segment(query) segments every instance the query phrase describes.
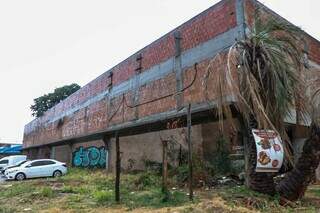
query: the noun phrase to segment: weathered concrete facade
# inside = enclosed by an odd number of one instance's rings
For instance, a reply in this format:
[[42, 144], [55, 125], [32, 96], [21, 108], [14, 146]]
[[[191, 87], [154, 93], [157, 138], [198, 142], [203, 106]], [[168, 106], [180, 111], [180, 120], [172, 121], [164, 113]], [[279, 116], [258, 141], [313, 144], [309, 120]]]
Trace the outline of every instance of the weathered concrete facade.
[[[184, 128], [179, 128], [175, 129], [172, 129], [135, 135], [133, 136], [125, 136], [120, 138], [121, 150], [121, 165], [122, 169], [127, 171], [134, 170], [144, 170], [146, 161], [158, 162], [162, 161], [162, 140], [170, 140], [169, 149], [175, 156], [171, 159], [170, 164], [177, 164], [178, 162], [179, 148], [183, 151], [187, 150], [187, 144], [185, 138], [186, 137]], [[103, 147], [106, 145], [102, 139], [88, 142], [76, 143], [71, 146], [69, 145], [51, 146], [53, 147], [45, 146], [32, 149], [28, 149], [25, 151], [30, 158], [53, 158], [63, 162], [66, 162], [70, 165], [74, 159], [74, 153], [78, 151], [80, 147], [85, 149], [89, 147]], [[216, 149], [215, 142], [219, 137], [218, 132], [218, 123], [209, 122], [209, 123], [194, 125], [192, 128], [192, 133], [191, 137], [193, 144], [193, 149], [194, 153], [201, 158], [207, 158], [214, 153]], [[115, 141], [112, 137], [106, 148], [107, 152], [107, 169], [113, 172], [116, 158]], [[242, 145], [241, 139], [237, 137], [237, 132], [234, 128], [226, 129], [229, 134], [230, 147], [231, 150]], [[236, 153], [236, 151], [232, 151], [232, 153]]]
[[[161, 146], [159, 131], [163, 130], [162, 134], [170, 134], [176, 136], [178, 130], [167, 130], [167, 123], [185, 117], [187, 104], [192, 103], [193, 124], [193, 140], [199, 153], [204, 156], [209, 154], [214, 148], [214, 142], [217, 137], [217, 128], [210, 110], [214, 107], [217, 96], [213, 91], [206, 97], [203, 84], [203, 78], [210, 60], [218, 53], [223, 53], [233, 44], [236, 39], [242, 39], [246, 31], [252, 24], [255, 5], [262, 5], [254, 0], [223, 0], [131, 56], [86, 85], [78, 91], [48, 111], [41, 117], [34, 120], [25, 126], [24, 137], [24, 148], [30, 157], [53, 157], [63, 161], [70, 161], [73, 151], [80, 147], [89, 147], [94, 145], [98, 148], [104, 146], [108, 151], [107, 166], [112, 169], [114, 158], [114, 147], [112, 138], [115, 131], [119, 131], [122, 156], [125, 168], [135, 160], [135, 168], [142, 168], [141, 158], [149, 158], [158, 161], [161, 157]], [[320, 43], [306, 34], [306, 54], [313, 70], [319, 70], [320, 58]], [[266, 18], [279, 17], [271, 11], [264, 7], [263, 14]], [[225, 100], [231, 103], [235, 100], [231, 94], [225, 94]], [[213, 86], [213, 77], [207, 81], [209, 89]], [[235, 144], [241, 144], [240, 139], [232, 136]], [[106, 145], [101, 139], [109, 137], [109, 141]], [[318, 75], [317, 73], [307, 75]]]

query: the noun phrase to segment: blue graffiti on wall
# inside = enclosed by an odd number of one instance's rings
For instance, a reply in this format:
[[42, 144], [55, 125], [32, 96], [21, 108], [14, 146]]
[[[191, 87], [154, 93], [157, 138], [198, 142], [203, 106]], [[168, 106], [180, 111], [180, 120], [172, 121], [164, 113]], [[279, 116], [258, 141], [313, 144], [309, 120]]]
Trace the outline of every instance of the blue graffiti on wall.
[[92, 146], [93, 147], [83, 148], [81, 145], [73, 154], [73, 166], [79, 167], [94, 168], [105, 168], [107, 163], [107, 154], [108, 154], [105, 148], [106, 147], [100, 147], [100, 148]]

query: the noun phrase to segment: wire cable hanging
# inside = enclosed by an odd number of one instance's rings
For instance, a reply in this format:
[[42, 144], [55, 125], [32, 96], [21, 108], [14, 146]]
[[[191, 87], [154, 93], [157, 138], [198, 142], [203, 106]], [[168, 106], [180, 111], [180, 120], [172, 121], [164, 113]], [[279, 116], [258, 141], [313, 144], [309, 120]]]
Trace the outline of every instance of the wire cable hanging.
[[183, 92], [188, 89], [193, 85], [196, 80], [198, 71], [198, 63], [195, 63], [194, 66], [194, 74], [193, 79], [189, 85], [188, 85], [178, 92], [171, 93], [167, 95], [160, 97], [141, 103], [133, 105], [129, 105], [126, 99], [125, 94], [122, 95], [122, 99], [114, 113], [111, 116], [108, 120], [110, 122], [113, 118], [119, 111], [121, 107], [123, 104], [123, 102], [125, 106], [129, 108], [133, 108], [148, 104], [164, 99], [169, 97], [177, 95]]

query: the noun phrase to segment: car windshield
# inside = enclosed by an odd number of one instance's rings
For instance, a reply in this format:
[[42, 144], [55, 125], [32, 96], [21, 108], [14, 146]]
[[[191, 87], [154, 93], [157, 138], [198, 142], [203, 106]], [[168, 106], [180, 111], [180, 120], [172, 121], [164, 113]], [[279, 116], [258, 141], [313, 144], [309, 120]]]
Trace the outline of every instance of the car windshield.
[[7, 159], [2, 159], [4, 160], [0, 160], [0, 164], [8, 164], [9, 160]]
[[26, 160], [22, 160], [24, 161], [19, 161], [16, 165], [16, 166], [20, 166], [28, 161]]
[[19, 161], [16, 165], [7, 167], [7, 169], [10, 168], [14, 168], [19, 167], [25, 163], [29, 161], [25, 160], [23, 161]]

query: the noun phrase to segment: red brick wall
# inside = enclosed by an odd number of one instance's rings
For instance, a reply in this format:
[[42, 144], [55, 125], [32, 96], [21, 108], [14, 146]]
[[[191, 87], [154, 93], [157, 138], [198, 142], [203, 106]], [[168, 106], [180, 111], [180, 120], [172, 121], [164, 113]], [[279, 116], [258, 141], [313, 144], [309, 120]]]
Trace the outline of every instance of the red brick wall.
[[[124, 103], [122, 95], [111, 99], [105, 98], [77, 111], [70, 115], [63, 118], [63, 125], [58, 125], [62, 121], [48, 122], [49, 120], [62, 114], [62, 113], [74, 108], [100, 93], [106, 90], [110, 82], [109, 74], [106, 72], [54, 107], [47, 112], [40, 118], [33, 121], [25, 127], [24, 142], [24, 147], [40, 144], [48, 143], [62, 139], [69, 138], [92, 133], [106, 129], [113, 125], [129, 121], [136, 119], [136, 109], [139, 118], [168, 111], [176, 108], [176, 100], [174, 96], [134, 108], [127, 107]], [[139, 65], [136, 59], [138, 53], [142, 55], [142, 73], [151, 67], [165, 61], [174, 56], [175, 52], [174, 43], [174, 32], [180, 31], [182, 38], [181, 49], [185, 51], [213, 38], [220, 34], [225, 32], [237, 25], [235, 0], [225, 0], [212, 7], [151, 44], [111, 69], [113, 73], [113, 87], [135, 76], [135, 70]], [[171, 93], [176, 92], [176, 77], [173, 71], [160, 79], [141, 86], [139, 89], [139, 104]], [[203, 77], [209, 64], [209, 60], [205, 60], [198, 63], [198, 74], [196, 80], [192, 86], [182, 94], [183, 98], [183, 105], [190, 103], [202, 103], [206, 102], [203, 87]], [[320, 64], [320, 43], [311, 37], [306, 35], [306, 39], [308, 46], [309, 59]], [[245, 0], [244, 8], [245, 10], [245, 20], [249, 27], [252, 25], [255, 3], [251, 0]], [[187, 86], [192, 80], [194, 76], [194, 67], [188, 67], [183, 73], [183, 87]], [[210, 100], [216, 99], [216, 95], [214, 91], [214, 78], [209, 79]], [[133, 91], [128, 91], [124, 96], [128, 105], [133, 105], [132, 101]], [[265, 9], [264, 14], [267, 17], [275, 16]]]
[[[107, 98], [92, 104], [87, 107], [74, 112], [73, 115], [64, 117], [62, 126], [58, 126], [59, 120], [52, 123], [47, 121], [64, 112], [81, 104], [98, 94], [106, 90], [110, 80], [106, 72], [54, 107], [47, 112], [40, 118], [33, 121], [25, 127], [24, 142], [24, 147], [41, 144], [90, 133], [105, 129], [109, 126], [131, 120], [135, 118], [135, 109], [119, 106], [123, 99], [122, 95], [111, 100], [109, 106]], [[175, 52], [174, 39], [174, 32], [179, 30], [182, 37], [182, 42], [181, 47], [183, 52], [213, 38], [237, 25], [235, 0], [225, 0], [212, 7], [151, 44], [140, 51], [142, 58], [142, 72], [153, 66], [158, 64], [174, 56]], [[140, 87], [139, 92], [140, 98], [138, 103], [141, 103], [176, 91], [176, 80], [175, 73], [170, 73], [162, 78]], [[111, 69], [113, 73], [113, 86], [117, 85], [131, 78], [135, 75], [135, 70], [138, 66], [135, 54]], [[138, 112], [139, 118], [146, 116], [163, 112], [176, 108], [176, 102], [175, 97], [170, 97], [159, 101], [138, 107]], [[190, 102], [198, 103], [204, 101], [204, 97], [201, 90], [201, 81], [200, 77], [204, 74], [208, 61], [199, 63], [199, 71], [198, 78], [193, 86], [184, 94], [185, 98], [185, 103]], [[188, 85], [192, 80], [194, 71], [191, 67], [184, 75], [184, 85]], [[125, 94], [128, 105], [132, 104], [132, 91]], [[119, 107], [118, 113], [110, 120], [111, 117]]]
[[[304, 38], [306, 42], [308, 51], [308, 55], [309, 59], [319, 64], [320, 64], [320, 42], [315, 39], [306, 33], [305, 32], [304, 37]], [[245, 13], [245, 17], [247, 25], [249, 28], [253, 25], [255, 9], [261, 5], [254, 1], [250, 0], [245, 0], [244, 5]], [[261, 15], [264, 19], [277, 18], [281, 16], [278, 16], [274, 13], [270, 12], [270, 10], [266, 9], [262, 10], [260, 10], [260, 17]]]

